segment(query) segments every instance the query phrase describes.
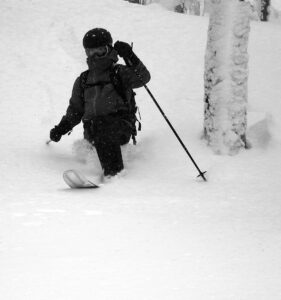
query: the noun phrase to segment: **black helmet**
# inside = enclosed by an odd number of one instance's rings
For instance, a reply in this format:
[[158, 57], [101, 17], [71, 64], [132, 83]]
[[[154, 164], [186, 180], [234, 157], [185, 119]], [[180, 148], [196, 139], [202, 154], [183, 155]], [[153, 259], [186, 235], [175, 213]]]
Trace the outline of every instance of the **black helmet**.
[[102, 28], [94, 28], [86, 33], [83, 39], [83, 45], [85, 49], [88, 48], [95, 48], [108, 45], [112, 45], [113, 41], [110, 33], [106, 30]]

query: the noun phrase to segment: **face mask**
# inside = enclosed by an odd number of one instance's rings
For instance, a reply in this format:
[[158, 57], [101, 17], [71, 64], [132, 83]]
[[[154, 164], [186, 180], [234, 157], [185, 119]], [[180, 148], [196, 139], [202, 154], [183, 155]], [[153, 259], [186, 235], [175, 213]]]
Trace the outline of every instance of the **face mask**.
[[88, 56], [87, 59], [87, 63], [90, 70], [93, 69], [91, 70], [103, 71], [109, 68], [113, 63], [118, 61], [118, 59], [116, 51], [113, 48], [110, 52], [108, 46], [106, 46], [107, 48], [107, 52], [105, 55], [101, 55], [101, 52], [98, 57], [96, 52], [95, 54], [97, 55]]

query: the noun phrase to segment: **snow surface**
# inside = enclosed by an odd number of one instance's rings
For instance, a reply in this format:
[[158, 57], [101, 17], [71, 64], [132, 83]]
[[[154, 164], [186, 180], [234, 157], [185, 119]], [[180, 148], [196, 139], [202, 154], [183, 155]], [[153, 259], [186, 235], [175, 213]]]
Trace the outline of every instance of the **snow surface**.
[[[208, 18], [176, 14], [156, 4], [146, 6], [134, 5], [122, 0], [64, 0], [2, 0], [0, 16], [0, 80], [1, 84], [0, 125], [1, 192], [0, 209], [0, 295], [3, 300], [49, 300], [104, 299], [164, 300], [203, 299], [276, 300], [281, 298], [281, 185], [280, 140], [281, 84], [281, 32], [280, 24], [252, 22], [250, 34], [249, 121], [248, 135], [253, 147], [235, 156], [216, 156], [201, 138], [203, 125], [203, 85], [204, 59], [207, 36]], [[113, 38], [134, 43], [135, 51], [151, 71], [152, 79], [148, 85], [203, 171], [208, 171], [208, 183], [196, 179], [197, 172], [144, 89], [137, 90], [138, 100], [142, 115], [143, 130], [139, 135], [137, 148], [131, 145], [123, 149], [127, 175], [97, 190], [69, 190], [62, 180], [63, 170], [77, 168], [91, 178], [98, 176], [100, 169], [95, 153], [91, 155], [81, 141], [82, 127], [77, 127], [71, 135], [63, 137], [60, 143], [46, 146], [50, 128], [58, 122], [65, 111], [74, 80], [86, 66], [81, 40], [86, 31], [97, 26], [106, 28], [112, 32]]]
[[280, 11], [281, 11], [281, 1], [279, 0], [271, 0], [271, 5], [276, 9]]

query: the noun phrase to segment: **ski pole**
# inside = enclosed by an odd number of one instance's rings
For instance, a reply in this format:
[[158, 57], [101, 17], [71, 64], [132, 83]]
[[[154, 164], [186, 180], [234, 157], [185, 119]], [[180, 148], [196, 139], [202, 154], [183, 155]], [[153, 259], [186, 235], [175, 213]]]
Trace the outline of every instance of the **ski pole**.
[[[177, 132], [167, 117], [162, 109], [153, 95], [149, 89], [146, 84], [143, 83], [144, 86], [150, 96], [159, 110], [166, 121], [173, 132], [183, 148], [189, 157], [196, 168], [198, 170], [199, 174], [197, 177], [202, 177], [204, 181], [207, 181], [206, 177], [203, 175], [207, 172], [206, 171], [202, 172], [198, 166], [190, 153], [186, 147], [182, 140], [179, 136]], [[139, 78], [141, 79], [140, 76]]]
[[51, 140], [47, 140], [46, 143], [46, 145], [48, 145], [53, 141]]
[[[198, 166], [190, 153], [175, 129], [167, 117], [162, 109], [158, 103], [156, 99], [150, 90], [144, 82], [140, 74], [135, 70], [134, 69], [135, 73], [140, 80], [146, 90], [150, 96], [162, 115], [166, 121], [170, 128], [173, 132], [178, 140], [185, 151], [196, 168], [199, 173], [200, 174], [196, 177], [202, 177], [204, 181], [207, 181], [206, 177], [203, 175], [207, 172], [206, 171], [202, 172]], [[132, 66], [130, 61], [126, 59], [124, 59], [125, 63], [130, 66]]]

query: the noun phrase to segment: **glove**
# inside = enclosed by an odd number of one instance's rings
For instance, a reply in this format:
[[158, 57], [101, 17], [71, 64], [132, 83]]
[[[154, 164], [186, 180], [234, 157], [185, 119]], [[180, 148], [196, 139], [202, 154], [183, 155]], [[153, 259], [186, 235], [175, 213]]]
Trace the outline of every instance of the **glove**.
[[55, 142], [59, 142], [61, 138], [62, 135], [58, 126], [55, 126], [52, 130], [51, 128], [50, 135], [50, 139]]
[[52, 129], [51, 128], [50, 135], [50, 139], [55, 142], [59, 142], [62, 136], [63, 135], [72, 130], [72, 128], [68, 120], [67, 120], [63, 117], [59, 124]]
[[135, 54], [133, 51], [131, 46], [127, 43], [119, 41], [118, 41], [114, 44], [114, 48], [117, 52], [120, 57], [122, 57], [129, 66], [134, 65], [134, 66], [138, 65], [139, 61], [139, 59]]
[[114, 48], [117, 52], [120, 57], [125, 58], [130, 58], [132, 54], [133, 53], [132, 48], [129, 44], [121, 41], [117, 41], [114, 45]]

